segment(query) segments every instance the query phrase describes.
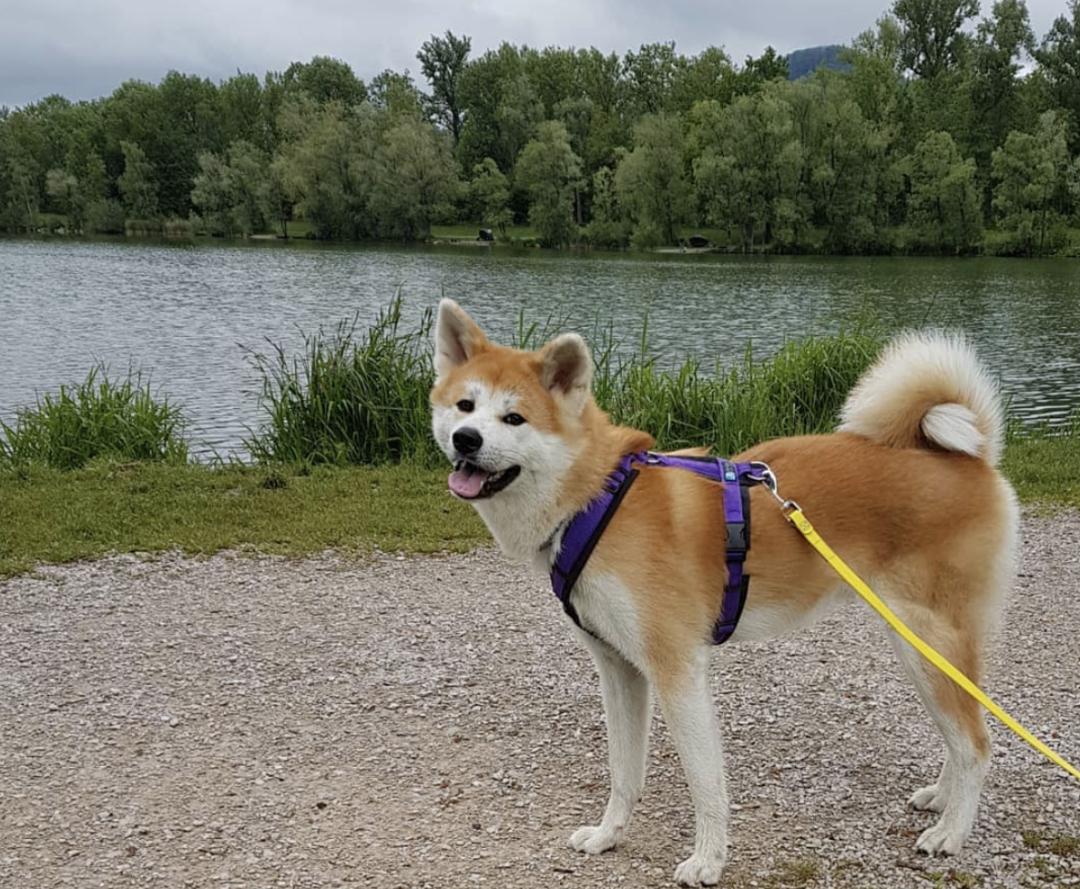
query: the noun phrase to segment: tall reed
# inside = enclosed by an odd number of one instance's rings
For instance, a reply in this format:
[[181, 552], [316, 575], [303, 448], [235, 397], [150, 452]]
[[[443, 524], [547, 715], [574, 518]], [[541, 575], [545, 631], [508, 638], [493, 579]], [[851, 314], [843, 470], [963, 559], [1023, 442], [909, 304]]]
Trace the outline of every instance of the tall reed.
[[430, 349], [431, 314], [426, 312], [416, 329], [402, 331], [402, 299], [397, 295], [371, 326], [359, 332], [357, 317], [340, 323], [333, 332], [306, 335], [302, 358], [290, 358], [282, 346], [272, 344], [271, 354], [253, 354], [253, 359], [263, 378], [262, 402], [267, 414], [266, 424], [246, 441], [246, 447], [257, 460], [294, 463], [367, 464], [407, 461], [432, 461], [436, 453], [431, 437], [428, 393], [434, 381]]
[[106, 367], [97, 364], [83, 382], [72, 386], [62, 385], [57, 393], [42, 395], [33, 407], [19, 410], [12, 425], [0, 421], [0, 466], [15, 467], [37, 464], [62, 469], [76, 469], [98, 457], [108, 456], [124, 460], [186, 462], [189, 450], [182, 434], [185, 424], [181, 410], [166, 399], [157, 399], [139, 372], [129, 371], [126, 377], [118, 381], [110, 380]]
[[[706, 444], [719, 453], [733, 453], [763, 438], [823, 431], [832, 428], [847, 392], [879, 351], [884, 338], [867, 324], [832, 335], [789, 341], [771, 358], [755, 362], [749, 344], [733, 369], [688, 359], [672, 369], [664, 368], [648, 344], [648, 321], [643, 321], [637, 351], [627, 356], [611, 328], [598, 329], [591, 338], [596, 366], [594, 393], [616, 422], [648, 430], [665, 449]], [[376, 463], [405, 460], [436, 461], [440, 458], [431, 438], [428, 394], [432, 381], [429, 313], [414, 330], [402, 331], [400, 296], [395, 299], [370, 328], [360, 331], [355, 318], [328, 335], [322, 332], [306, 337], [303, 357], [290, 359], [281, 346], [255, 359], [264, 379], [263, 402], [267, 412], [267, 424], [246, 443], [257, 460], [314, 463]], [[535, 348], [564, 325], [564, 319], [528, 322], [521, 314], [513, 341], [520, 348]]]

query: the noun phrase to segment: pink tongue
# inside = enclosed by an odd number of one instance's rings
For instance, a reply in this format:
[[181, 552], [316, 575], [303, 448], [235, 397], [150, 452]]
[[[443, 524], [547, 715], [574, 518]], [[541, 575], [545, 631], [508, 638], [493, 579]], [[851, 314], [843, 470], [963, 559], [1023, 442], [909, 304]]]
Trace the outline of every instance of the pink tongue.
[[467, 499], [472, 499], [479, 495], [485, 482], [489, 476], [488, 472], [477, 469], [463, 469], [456, 470], [450, 474], [448, 481], [449, 488], [457, 495]]

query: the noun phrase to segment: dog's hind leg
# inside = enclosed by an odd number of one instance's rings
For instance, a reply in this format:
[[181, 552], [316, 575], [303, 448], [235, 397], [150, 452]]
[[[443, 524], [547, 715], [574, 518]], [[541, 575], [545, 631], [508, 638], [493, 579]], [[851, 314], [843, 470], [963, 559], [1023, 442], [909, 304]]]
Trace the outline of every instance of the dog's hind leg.
[[601, 822], [598, 826], [584, 826], [573, 833], [569, 840], [571, 848], [590, 854], [598, 854], [613, 848], [621, 838], [643, 789], [646, 769], [648, 736], [651, 713], [648, 681], [637, 668], [606, 643], [587, 634], [580, 633], [595, 661], [599, 675], [607, 724], [611, 795]]
[[695, 811], [695, 841], [693, 854], [676, 868], [675, 880], [684, 886], [717, 885], [727, 858], [729, 802], [724, 769], [721, 736], [708, 679], [709, 647], [702, 646], [694, 652], [680, 675], [666, 677], [657, 683], [658, 695], [666, 724], [671, 734], [685, 772]]
[[[937, 783], [915, 793], [910, 802], [917, 807], [942, 813], [939, 820], [919, 836], [916, 847], [927, 854], [956, 854], [969, 834], [974, 823], [982, 787], [990, 761], [990, 742], [980, 705], [903, 641], [890, 633], [897, 652], [923, 703], [943, 736], [946, 747], [946, 758]], [[976, 683], [980, 682], [981, 655], [979, 633], [973, 628], [960, 629], [921, 606], [911, 606], [897, 610], [913, 630]]]

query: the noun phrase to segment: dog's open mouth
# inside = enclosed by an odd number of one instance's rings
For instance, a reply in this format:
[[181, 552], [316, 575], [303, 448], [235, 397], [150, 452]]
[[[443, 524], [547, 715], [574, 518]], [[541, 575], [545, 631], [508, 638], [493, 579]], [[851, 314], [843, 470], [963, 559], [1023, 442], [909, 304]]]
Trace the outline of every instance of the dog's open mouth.
[[491, 472], [464, 460], [457, 463], [448, 480], [449, 489], [460, 498], [470, 500], [486, 498], [506, 488], [520, 474], [520, 466], [513, 466], [498, 472]]

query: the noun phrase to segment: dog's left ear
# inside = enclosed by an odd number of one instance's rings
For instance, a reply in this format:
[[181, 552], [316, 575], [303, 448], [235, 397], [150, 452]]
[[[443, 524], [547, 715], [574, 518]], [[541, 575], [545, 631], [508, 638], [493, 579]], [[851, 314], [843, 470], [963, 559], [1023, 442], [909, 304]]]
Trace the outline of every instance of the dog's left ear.
[[593, 373], [593, 365], [591, 355], [585, 341], [578, 334], [568, 333], [557, 337], [545, 345], [541, 352], [541, 383], [550, 391], [565, 398], [569, 407], [576, 415], [582, 411], [590, 391]]
[[473, 357], [488, 346], [488, 341], [484, 333], [472, 318], [453, 300], [444, 298], [440, 301], [435, 328], [434, 345], [434, 364], [437, 377], [441, 377]]

